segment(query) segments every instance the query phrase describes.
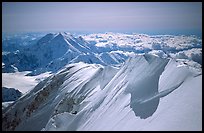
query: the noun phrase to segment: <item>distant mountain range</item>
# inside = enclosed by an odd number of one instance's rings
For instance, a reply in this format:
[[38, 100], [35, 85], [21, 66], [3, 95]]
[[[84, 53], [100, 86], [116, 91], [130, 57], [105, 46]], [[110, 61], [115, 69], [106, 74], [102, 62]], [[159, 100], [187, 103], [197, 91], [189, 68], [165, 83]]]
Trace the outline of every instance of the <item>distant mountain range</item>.
[[22, 96], [22, 93], [20, 91], [13, 88], [10, 88], [2, 87], [2, 102], [14, 101], [18, 99], [18, 98]]
[[39, 39], [24, 37], [24, 39], [14, 38], [12, 43], [8, 43], [10, 39], [3, 39], [2, 61], [4, 65], [2, 67], [2, 71], [5, 72], [26, 71], [28, 70], [33, 72], [29, 75], [35, 75], [39, 74], [43, 72], [50, 71], [55, 72], [67, 64], [79, 62], [92, 63], [100, 64], [105, 66], [108, 65], [118, 65], [122, 63], [130, 57], [136, 54], [147, 53], [155, 54], [159, 56], [168, 56], [174, 58], [189, 59], [197, 62], [202, 65], [202, 40], [194, 36], [182, 36], [164, 35], [150, 36], [143, 34], [134, 34], [132, 35], [117, 33], [93, 34], [76, 37], [69, 33], [63, 32], [59, 33], [50, 33], [46, 35]]

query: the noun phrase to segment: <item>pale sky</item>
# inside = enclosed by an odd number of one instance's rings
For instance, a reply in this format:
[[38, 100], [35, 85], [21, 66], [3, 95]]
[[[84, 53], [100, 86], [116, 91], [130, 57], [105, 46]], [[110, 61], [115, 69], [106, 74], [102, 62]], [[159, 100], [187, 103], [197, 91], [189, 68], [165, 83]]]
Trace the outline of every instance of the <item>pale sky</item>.
[[58, 2], [2, 2], [2, 32], [27, 32], [50, 31], [76, 31], [99, 32], [136, 32], [143, 33], [147, 32], [156, 33], [187, 32], [202, 32], [202, 2]]

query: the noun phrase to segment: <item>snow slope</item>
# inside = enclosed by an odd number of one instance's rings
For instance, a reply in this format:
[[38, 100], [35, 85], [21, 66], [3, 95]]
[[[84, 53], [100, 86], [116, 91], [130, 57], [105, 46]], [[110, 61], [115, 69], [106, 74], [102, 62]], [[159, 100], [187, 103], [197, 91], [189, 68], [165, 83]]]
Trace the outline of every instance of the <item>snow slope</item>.
[[4, 109], [2, 123], [3, 130], [81, 130], [85, 131], [102, 130], [202, 130], [202, 69], [184, 64], [182, 60], [177, 60], [170, 58], [163, 58], [149, 54], [143, 54], [134, 56], [130, 58], [120, 67], [105, 66], [94, 64], [86, 64], [81, 62], [67, 65], [67, 66], [38, 84], [35, 88], [8, 107]]

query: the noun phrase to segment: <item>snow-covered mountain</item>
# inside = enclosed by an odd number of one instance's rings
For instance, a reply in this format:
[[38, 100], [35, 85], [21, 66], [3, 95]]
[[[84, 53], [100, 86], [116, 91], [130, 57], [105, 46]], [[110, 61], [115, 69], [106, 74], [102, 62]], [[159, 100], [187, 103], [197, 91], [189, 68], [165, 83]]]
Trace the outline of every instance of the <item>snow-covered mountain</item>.
[[2, 33], [2, 50], [5, 52], [13, 52], [17, 50], [19, 50], [26, 46], [31, 45], [29, 46], [33, 45], [41, 38], [46, 34], [44, 33], [38, 32], [40, 33], [28, 33], [10, 34], [6, 34]]
[[[72, 34], [64, 32], [64, 33], [59, 32], [61, 33], [50, 33], [46, 35], [40, 39], [38, 41], [35, 45], [30, 46], [27, 46], [22, 49], [13, 52], [11, 51], [9, 52], [3, 51], [3, 62], [5, 65], [4, 69], [3, 67], [3, 72], [13, 72], [16, 70], [13, 68], [17, 68], [18, 71], [25, 71], [32, 70], [34, 75], [39, 74], [46, 71], [56, 71], [58, 70], [68, 63], [70, 63], [82, 61], [88, 63], [95, 63], [104, 65], [115, 64], [121, 62], [121, 60], [124, 61], [124, 59], [120, 59], [120, 61], [117, 61], [117, 59], [112, 59], [111, 56], [108, 58], [104, 60], [103, 55], [101, 55], [103, 59], [100, 58], [100, 55], [97, 55], [98, 50], [96, 46], [90, 44], [84, 40], [81, 36], [77, 38], [75, 38]], [[107, 53], [107, 56], [109, 56], [109, 53]]]
[[[83, 38], [88, 42], [93, 45], [97, 46], [100, 52], [105, 51], [119, 51], [124, 52], [145, 53], [152, 53], [156, 54], [160, 56], [170, 56], [174, 58], [179, 58], [192, 60], [197, 62], [202, 65], [202, 39], [198, 37], [193, 35], [189, 36], [183, 35], [157, 35], [137, 34], [138, 33], [133, 34], [115, 33], [108, 32], [106, 33], [84, 35]], [[184, 53], [184, 57], [176, 55], [180, 52], [180, 53]]]
[[98, 34], [94, 34], [84, 35], [83, 38], [87, 41], [92, 43], [97, 45], [95, 46], [107, 48], [108, 47], [112, 48], [112, 52], [114, 49], [114, 51], [122, 48], [127, 48], [131, 46], [135, 51], [138, 50], [138, 51], [145, 50], [153, 50], [151, 49], [158, 50], [163, 50], [166, 52], [170, 51], [172, 52], [184, 50], [192, 48], [202, 48], [202, 39], [197, 37], [193, 35], [189, 36], [183, 35], [155, 35], [139, 34], [135, 34], [114, 33], [108, 32], [110, 33]]
[[22, 96], [22, 94], [19, 90], [12, 88], [10, 88], [2, 87], [2, 102], [14, 101], [18, 99], [18, 98]]
[[104, 66], [97, 64], [87, 64], [82, 62], [69, 64], [55, 74], [40, 82], [36, 87], [12, 104], [14, 105], [8, 107], [3, 110], [2, 119], [2, 129], [5, 130], [65, 130], [149, 130], [202, 130], [202, 70], [198, 63], [187, 60], [183, 60], [168, 58], [163, 58], [150, 54], [134, 55], [120, 66], [116, 67], [110, 66]]
[[[195, 36], [186, 36], [182, 35], [178, 36], [168, 35], [163, 35], [151, 36], [143, 34], [131, 34], [113, 33], [97, 34], [83, 35], [75, 38], [72, 34], [65, 32], [58, 33], [50, 33], [30, 45], [26, 45], [18, 50], [10, 50], [12, 51], [4, 50], [2, 51], [4, 67], [2, 68], [3, 72], [28, 71], [34, 71], [29, 75], [37, 75], [44, 72], [49, 71], [56, 72], [64, 66], [69, 63], [76, 63], [81, 61], [87, 63], [94, 63], [104, 65], [116, 65], [122, 63], [134, 54], [147, 53], [155, 54], [161, 57], [165, 56], [165, 58], [169, 56], [173, 58], [188, 59], [202, 64], [202, 40]], [[5, 38], [3, 42], [3, 47], [8, 45], [8, 43], [5, 43]]]
[[[76, 36], [66, 32], [50, 33], [44, 36], [28, 34], [23, 36], [5, 37], [2, 40], [3, 47], [2, 56], [2, 88], [14, 88], [19, 90], [24, 93], [22, 97], [15, 97], [15, 101], [2, 103], [2, 126], [3, 130], [90, 130], [202, 130], [202, 55], [202, 39], [195, 36], [171, 35], [122, 34], [118, 33], [93, 34]], [[12, 89], [12, 93], [6, 91], [2, 91], [3, 96], [7, 97], [12, 97], [14, 89]]]

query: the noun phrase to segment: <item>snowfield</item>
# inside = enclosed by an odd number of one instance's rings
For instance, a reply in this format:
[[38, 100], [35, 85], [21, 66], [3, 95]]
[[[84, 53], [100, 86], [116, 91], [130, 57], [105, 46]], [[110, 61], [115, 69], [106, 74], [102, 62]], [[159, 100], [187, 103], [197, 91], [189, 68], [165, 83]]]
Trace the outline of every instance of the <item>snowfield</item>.
[[[172, 58], [160, 57], [156, 55], [148, 54], [141, 54], [139, 55], [133, 55], [120, 65], [116, 66], [105, 66], [98, 64], [89, 64], [81, 62], [69, 64], [54, 74], [45, 79], [38, 84], [31, 90], [9, 106], [3, 110], [2, 119], [2, 129], [6, 131], [11, 130], [21, 131], [25, 130], [50, 131], [76, 131], [119, 130], [137, 131], [150, 130], [165, 130], [163, 131], [179, 130], [188, 131], [186, 130], [198, 131], [202, 131], [202, 70], [200, 64], [186, 60], [181, 60]], [[102, 44], [107, 41], [101, 41]], [[98, 35], [97, 38], [102, 39]]]
[[50, 75], [49, 72], [43, 73], [39, 75], [35, 76], [26, 76], [26, 74], [30, 73], [29, 71], [25, 71], [23, 72], [7, 73], [2, 73], [2, 87], [6, 87], [18, 89], [20, 92], [25, 93], [30, 90], [34, 88], [40, 81], [41, 80], [42, 80]]

